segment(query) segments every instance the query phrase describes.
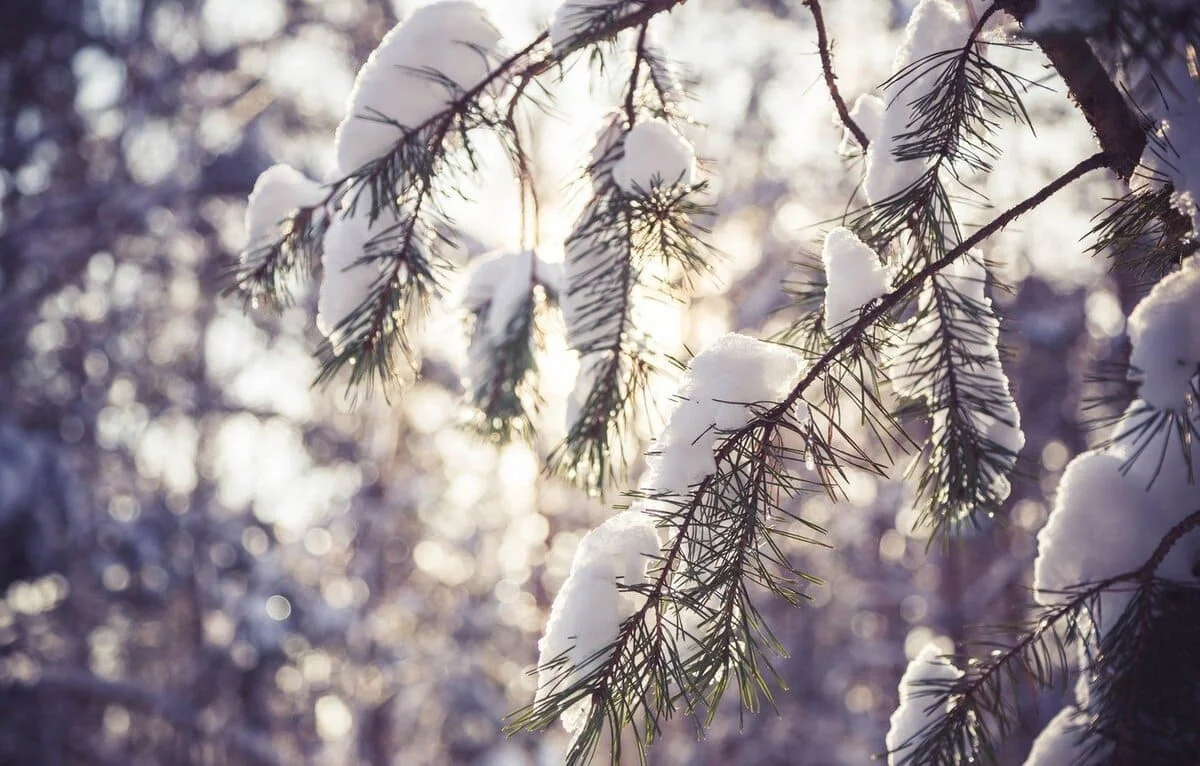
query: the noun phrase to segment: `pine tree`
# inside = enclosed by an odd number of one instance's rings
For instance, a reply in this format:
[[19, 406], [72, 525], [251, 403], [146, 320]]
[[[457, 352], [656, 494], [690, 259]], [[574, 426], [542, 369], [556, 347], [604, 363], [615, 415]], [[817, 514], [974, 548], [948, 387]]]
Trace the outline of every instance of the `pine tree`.
[[[705, 12], [676, 0], [565, 0], [544, 32], [520, 48], [507, 43], [484, 11], [470, 2], [439, 2], [418, 9], [386, 36], [358, 75], [349, 111], [335, 138], [339, 175], [322, 186], [280, 166], [259, 177], [246, 214], [251, 243], [232, 277], [238, 289], [261, 306], [286, 306], [296, 286], [319, 274], [322, 382], [344, 379], [354, 393], [379, 385], [395, 393], [421, 366], [411, 339], [431, 301], [445, 296], [456, 229], [443, 207], [463, 178], [479, 171], [484, 141], [503, 147], [529, 209], [536, 212], [527, 121], [530, 109], [545, 108], [543, 83], [580, 58], [622, 74], [624, 90], [584, 162], [588, 197], [555, 265], [535, 247], [473, 262], [462, 304], [473, 322], [466, 377], [468, 423], [489, 440], [538, 440], [539, 366], [548, 326], [558, 320], [581, 363], [564, 438], [548, 455], [548, 470], [597, 494], [623, 488], [626, 508], [583, 538], [542, 638], [537, 696], [511, 718], [512, 731], [544, 729], [560, 719], [571, 735], [568, 763], [587, 763], [601, 753], [617, 762], [630, 741], [643, 760], [666, 719], [683, 712], [705, 725], [728, 690], [750, 712], [770, 704], [779, 690], [776, 665], [783, 650], [762, 610], [767, 598], [800, 605], [821, 582], [793, 553], [825, 542], [797, 499], [818, 491], [837, 499], [853, 471], [887, 476], [904, 455], [916, 498], [915, 523], [940, 547], [1003, 515], [1025, 439], [1005, 368], [995, 292], [1003, 288], [986, 253], [992, 236], [1087, 176], [1109, 172], [1128, 188], [1098, 216], [1089, 247], [1150, 288], [1128, 319], [1131, 352], [1093, 404], [1103, 442], [1070, 462], [1040, 543], [1029, 624], [943, 652], [931, 645], [908, 666], [886, 745], [893, 764], [991, 763], [1020, 713], [1017, 690], [1077, 678], [1074, 700], [1041, 734], [1027, 763], [1194, 763], [1200, 676], [1191, 652], [1200, 629], [1200, 499], [1194, 461], [1200, 429], [1200, 261], [1197, 257], [1200, 111], [1200, 6], [1177, 0], [920, 0], [910, 16], [892, 77], [852, 106], [843, 98], [820, 0], [806, 0], [828, 92], [848, 136], [849, 173], [863, 172], [861, 190], [792, 288], [791, 325], [775, 337], [722, 336], [679, 367], [680, 386], [669, 402], [653, 401], [653, 384], [674, 362], [641, 312], [656, 301], [682, 300], [719, 257], [705, 237], [711, 198], [697, 167], [681, 87], [650, 27], [659, 14]], [[1038, 55], [1049, 60], [1094, 131], [1100, 149], [1009, 209], [991, 213], [972, 185], [1004, 161], [994, 136], [1005, 125], [1037, 126], [1024, 100], [1039, 85], [1008, 62]], [[626, 484], [639, 432], [656, 409], [665, 413], [637, 487]]]

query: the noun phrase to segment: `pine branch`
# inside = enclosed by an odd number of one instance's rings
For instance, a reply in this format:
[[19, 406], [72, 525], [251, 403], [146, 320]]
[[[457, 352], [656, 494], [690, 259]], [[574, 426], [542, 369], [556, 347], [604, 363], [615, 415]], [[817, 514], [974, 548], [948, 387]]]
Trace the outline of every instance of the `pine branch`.
[[[969, 762], [996, 763], [995, 738], [1012, 729], [1018, 712], [1009, 700], [1013, 690], [1030, 681], [1043, 689], [1063, 684], [1069, 664], [1068, 645], [1075, 640], [1087, 640], [1093, 633], [1092, 615], [1097, 613], [1100, 595], [1133, 585], [1136, 589], [1130, 606], [1104, 638], [1090, 670], [1109, 688], [1096, 689], [1093, 698], [1121, 700], [1139, 699], [1126, 687], [1139, 683], [1138, 664], [1152, 661], [1153, 653], [1130, 645], [1144, 640], [1150, 625], [1150, 608], [1155, 590], [1176, 588], [1156, 579], [1156, 573], [1169, 552], [1189, 533], [1200, 528], [1200, 509], [1179, 522], [1161, 540], [1145, 563], [1137, 569], [1068, 591], [1062, 600], [1040, 610], [1017, 640], [1009, 645], [983, 643], [981, 658], [968, 663], [963, 676], [953, 681], [929, 684], [922, 694], [928, 698], [928, 708], [946, 711], [895, 752], [898, 766], [936, 766]], [[1129, 709], [1119, 706], [1106, 712], [1102, 711], [1088, 731], [1112, 743], [1129, 734]], [[1174, 712], [1190, 719], [1195, 699], [1189, 696]], [[1194, 631], [1200, 631], [1195, 602], [1185, 623]], [[1118, 760], [1114, 763], [1182, 763], [1177, 760]], [[1099, 738], [1092, 743], [1091, 756], [1098, 756], [1105, 742]], [[1185, 588], [1194, 603], [1200, 596], [1200, 590]], [[1186, 694], [1194, 695], [1194, 684], [1185, 679]], [[1156, 716], [1136, 716], [1140, 724]], [[1189, 659], [1194, 647], [1194, 641], [1186, 644]], [[1171, 666], [1176, 673], [1180, 665], [1178, 661]], [[1136, 751], [1145, 758], [1146, 750]]]
[[[965, 172], [987, 173], [999, 151], [989, 137], [1004, 118], [1031, 125], [1020, 94], [1036, 84], [991, 62], [981, 52], [981, 38], [985, 25], [998, 8], [992, 5], [975, 24], [961, 48], [935, 52], [904, 67], [882, 85], [892, 93], [889, 108], [897, 108], [911, 87], [923, 90], [905, 104], [913, 112], [904, 132], [888, 138], [896, 144], [890, 148], [891, 160], [904, 163], [925, 163], [920, 173], [908, 186], [860, 211], [853, 224], [867, 242], [880, 250], [906, 228], [914, 241], [913, 254], [919, 258], [935, 257], [945, 252], [946, 246], [963, 239], [953, 200], [943, 175], [962, 185]], [[916, 259], [900, 264], [900, 277], [906, 276], [919, 264]], [[827, 56], [822, 58], [828, 84], [833, 70]], [[993, 43], [1016, 47], [1015, 43]]]
[[[799, 585], [813, 580], [790, 563], [778, 540], [818, 541], [783, 528], [773, 520], [789, 519], [820, 535], [821, 530], [786, 509], [791, 497], [810, 487], [834, 493], [846, 465], [879, 473], [883, 469], [836, 428], [836, 420], [811, 403], [806, 407], [812, 420], [803, 423], [795, 414], [805, 391], [862, 342], [864, 336], [921, 285], [996, 231], [1087, 173], [1105, 166], [1107, 155], [1096, 154], [1001, 215], [862, 312], [858, 320], [808, 370], [781, 402], [756, 404], [746, 426], [721, 434], [713, 455], [716, 468], [681, 497], [643, 494], [668, 534], [668, 542], [652, 565], [649, 582], [633, 590], [644, 598], [639, 608], [620, 624], [615, 640], [582, 665], [586, 673], [557, 662], [541, 670], [556, 672], [560, 683], [544, 698], [514, 715], [510, 730], [541, 730], [578, 703], [586, 706], [586, 717], [567, 757], [570, 764], [586, 763], [604, 740], [612, 744], [614, 764], [620, 755], [621, 732], [628, 726], [634, 729], [640, 755], [657, 734], [659, 722], [673, 713], [677, 702], [684, 701], [688, 712], [716, 706], [730, 679], [737, 679], [742, 704], [750, 710], [771, 699], [771, 636], [745, 588], [749, 582], [793, 604], [804, 597]], [[795, 466], [811, 463], [811, 480], [796, 478]]]
[[1130, 270], [1143, 280], [1153, 282], [1175, 269], [1182, 260], [1200, 249], [1200, 243], [1192, 231], [1191, 222], [1173, 206], [1171, 200], [1174, 190], [1170, 184], [1147, 185], [1132, 189], [1123, 197], [1113, 200], [1098, 217], [1098, 221], [1087, 234], [1094, 239], [1088, 249], [1095, 254], [1106, 253], [1111, 260], [1113, 270]]
[[[528, 97], [527, 83], [561, 63], [572, 51], [610, 39], [623, 30], [643, 26], [657, 14], [673, 9], [682, 0], [647, 0], [631, 10], [629, 5], [612, 6], [600, 25], [590, 26], [565, 50], [549, 50], [547, 32], [496, 65], [479, 83], [465, 90], [441, 73], [424, 67], [410, 72], [442, 85], [452, 95], [445, 108], [415, 127], [405, 127], [381, 114], [357, 116], [394, 125], [400, 137], [388, 152], [330, 184], [327, 196], [317, 205], [297, 210], [285, 224], [283, 237], [248, 257], [233, 275], [233, 284], [253, 302], [278, 307], [290, 302], [293, 288], [305, 281], [332, 215], [351, 215], [362, 205], [372, 223], [386, 212], [404, 221], [405, 231], [392, 254], [395, 260], [384, 267], [386, 278], [372, 288], [367, 303], [342, 324], [340, 335], [351, 338], [349, 342], [325, 343], [321, 355], [325, 361], [318, 381], [330, 380], [340, 369], [353, 364], [351, 384], [397, 378], [401, 358], [414, 368], [408, 335], [409, 320], [420, 318], [405, 312], [441, 292], [438, 281], [431, 277], [446, 264], [439, 247], [450, 228], [436, 210], [436, 187], [449, 175], [477, 170], [477, 161], [470, 137], [481, 128], [500, 135], [519, 169], [527, 167], [519, 135], [505, 136], [506, 131], [517, 129], [513, 116], [517, 102]], [[498, 94], [503, 83], [513, 83], [505, 102]]]
[[468, 392], [473, 413], [468, 425], [484, 437], [505, 443], [520, 439], [531, 443], [534, 436], [533, 418], [539, 403], [537, 392], [537, 353], [541, 344], [537, 323], [538, 300], [533, 290], [535, 283], [531, 273], [530, 292], [522, 298], [503, 329], [500, 340], [493, 338], [494, 328], [488, 326], [489, 305], [482, 306], [475, 314], [475, 322], [469, 354], [479, 359], [473, 374], [479, 377], [472, 381]]

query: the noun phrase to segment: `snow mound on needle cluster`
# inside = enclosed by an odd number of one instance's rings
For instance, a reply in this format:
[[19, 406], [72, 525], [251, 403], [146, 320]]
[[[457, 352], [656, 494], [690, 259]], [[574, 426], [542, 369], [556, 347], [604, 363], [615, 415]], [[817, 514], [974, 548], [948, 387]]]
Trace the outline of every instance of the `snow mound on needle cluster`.
[[[576, 550], [570, 574], [555, 598], [543, 637], [539, 641], [539, 678], [535, 704], [539, 704], [557, 692], [563, 692], [601, 666], [609, 657], [622, 622], [635, 613], [642, 600], [641, 596], [623, 589], [645, 584], [647, 567], [659, 551], [660, 543], [653, 519], [640, 510], [630, 510], [612, 517], [584, 537]], [[561, 723], [569, 733], [576, 733], [584, 724], [590, 703], [585, 698], [563, 714]]]
[[676, 395], [677, 403], [648, 460], [651, 470], [649, 484], [655, 493], [683, 496], [698, 482], [716, 470], [714, 448], [720, 435], [747, 425], [754, 416], [753, 404], [775, 404], [785, 398], [796, 384], [803, 369], [800, 356], [783, 347], [731, 332], [722, 337], [692, 360], [689, 370]]
[[343, 324], [370, 298], [373, 288], [382, 275], [382, 260], [368, 260], [368, 251], [377, 245], [395, 220], [387, 224], [388, 216], [383, 215], [372, 224], [364, 213], [334, 216], [324, 236], [322, 261], [323, 273], [318, 295], [317, 327], [335, 347], [340, 345], [345, 335]]
[[888, 753], [888, 765], [893, 766], [902, 761], [904, 748], [928, 726], [944, 715], [944, 711], [932, 706], [933, 696], [941, 687], [936, 685], [954, 681], [964, 675], [960, 670], [943, 657], [936, 644], [929, 643], [909, 664], [899, 683], [899, 705], [890, 718], [890, 726], [885, 740]]
[[466, 0], [444, 0], [420, 8], [386, 34], [357, 75], [344, 118], [335, 133], [335, 148], [339, 175], [349, 175], [388, 152], [405, 133], [423, 125], [485, 79], [502, 54], [501, 35], [485, 10]]
[[551, 295], [558, 295], [561, 270], [559, 265], [545, 262], [532, 250], [513, 252], [497, 252], [484, 255], [473, 261], [461, 302], [464, 309], [477, 315], [476, 331], [469, 346], [466, 375], [469, 382], [476, 383], [485, 380], [495, 353], [509, 338], [514, 321], [524, 312], [532, 311], [533, 287], [539, 283]]
[[1200, 370], [1200, 258], [1193, 256], [1185, 261], [1181, 269], [1162, 279], [1136, 307], [1129, 317], [1129, 332], [1132, 349], [1130, 363], [1139, 375], [1141, 398], [1157, 409], [1183, 409], [1193, 381]]
[[633, 196], [644, 194], [654, 187], [691, 186], [694, 178], [696, 157], [693, 146], [665, 122], [658, 120], [648, 120], [634, 125], [625, 136], [623, 147], [623, 155], [612, 167], [612, 178], [624, 193]]
[[319, 184], [288, 165], [278, 164], [270, 167], [260, 174], [249, 196], [245, 216], [245, 226], [248, 238], [246, 253], [271, 245], [283, 234], [281, 223], [299, 209], [315, 207], [323, 201], [325, 194]]
[[890, 275], [874, 251], [847, 228], [837, 227], [826, 236], [822, 251], [822, 256], [827, 283], [825, 298], [825, 329], [832, 337], [841, 334], [858, 315], [861, 308], [886, 294], [890, 281]]
[[[869, 146], [867, 154], [867, 168], [864, 189], [869, 202], [874, 205], [901, 193], [910, 186], [927, 170], [928, 160], [920, 158], [901, 161], [893, 155], [903, 135], [912, 129], [916, 118], [914, 104], [931, 93], [937, 84], [937, 67], [923, 67], [921, 73], [893, 84], [885, 94], [885, 104], [878, 135]], [[971, 31], [971, 23], [947, 0], [921, 0], [910, 17], [903, 42], [896, 55], [892, 74], [898, 73], [929, 56], [963, 47]]]

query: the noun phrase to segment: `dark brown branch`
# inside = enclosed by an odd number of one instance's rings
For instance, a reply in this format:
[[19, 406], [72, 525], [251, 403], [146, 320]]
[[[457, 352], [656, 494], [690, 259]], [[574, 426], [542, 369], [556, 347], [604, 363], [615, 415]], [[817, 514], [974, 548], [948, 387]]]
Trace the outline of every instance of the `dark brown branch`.
[[1084, 160], [1029, 197], [1000, 214], [940, 258], [930, 263], [864, 311], [857, 320], [822, 357], [817, 360], [784, 401], [765, 414], [763, 418], [778, 417], [788, 410], [817, 378], [822, 375], [837, 357], [860, 342], [868, 329], [896, 307], [927, 280], [1021, 216], [1040, 205], [1059, 191], [1088, 173], [1110, 166], [1110, 157], [1103, 151]]
[[[1139, 163], [1147, 142], [1145, 127], [1112, 80], [1083, 35], [1074, 33], [1056, 32], [1039, 35], [1034, 39], [1066, 84], [1071, 97], [1092, 127], [1103, 150], [1112, 157], [1111, 168], [1125, 180], [1129, 180]], [[997, 4], [1022, 23], [1037, 4], [1036, 0], [1002, 0]]]

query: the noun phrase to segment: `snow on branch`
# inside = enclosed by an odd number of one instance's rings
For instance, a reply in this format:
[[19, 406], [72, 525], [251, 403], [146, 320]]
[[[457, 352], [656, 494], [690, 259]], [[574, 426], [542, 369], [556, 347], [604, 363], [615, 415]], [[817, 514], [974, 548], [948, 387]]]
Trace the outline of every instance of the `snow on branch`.
[[[941, 683], [929, 705], [950, 704], [942, 717], [913, 741], [911, 758], [901, 763], [941, 763], [932, 753], [965, 753], [994, 763], [993, 735], [1008, 728], [1017, 710], [1010, 704], [1012, 685], [1025, 678], [1043, 686], [1058, 684], [1073, 664], [1080, 672], [1074, 700], [1039, 737], [1027, 764], [1122, 762], [1178, 763], [1191, 758], [1200, 742], [1193, 723], [1194, 695], [1200, 676], [1192, 659], [1200, 634], [1200, 487], [1194, 467], [1200, 453], [1200, 416], [1194, 404], [1197, 392], [1195, 363], [1187, 362], [1189, 392], [1179, 394], [1178, 370], [1148, 365], [1167, 377], [1142, 380], [1143, 393], [1172, 393], [1163, 400], [1171, 409], [1159, 410], [1143, 399], [1132, 403], [1103, 446], [1073, 458], [1064, 472], [1048, 522], [1039, 534], [1033, 585], [1040, 607], [1016, 642], [968, 665], [963, 680]], [[1189, 260], [1134, 308], [1140, 318], [1134, 345], [1150, 343], [1141, 353], [1163, 352], [1165, 358], [1186, 357], [1186, 341], [1195, 333], [1194, 318], [1178, 299], [1199, 276]]]
[[825, 295], [824, 322], [827, 332], [835, 336], [859, 315], [861, 309], [887, 292], [890, 281], [890, 274], [875, 251], [865, 244], [849, 229], [841, 226], [831, 231], [825, 238], [822, 251], [822, 258], [827, 285]]
[[452, 0], [420, 7], [385, 36], [358, 73], [347, 107], [347, 113], [336, 130], [334, 141], [339, 175], [348, 176], [388, 153], [404, 136], [430, 122], [485, 79], [503, 57], [501, 35], [485, 11], [473, 3]]
[[[694, 181], [695, 155], [691, 145], [667, 123], [652, 117], [630, 124], [628, 113], [617, 112], [609, 120], [597, 138], [589, 168], [593, 192], [566, 243], [562, 305], [569, 345], [581, 354], [580, 370], [568, 412], [568, 434], [550, 458], [555, 471], [594, 490], [603, 490], [621, 470], [620, 439], [637, 414], [635, 406], [664, 350], [658, 349], [638, 318], [639, 305], [669, 290], [662, 276], [675, 269], [685, 277], [711, 270], [712, 255], [695, 220], [708, 211], [693, 200], [705, 186]], [[635, 71], [630, 93], [646, 88]]]
[[248, 198], [245, 219], [247, 245], [241, 254], [234, 278], [236, 287], [245, 291], [251, 301], [263, 301], [277, 307], [287, 304], [291, 294], [320, 252], [320, 243], [327, 220], [318, 214], [326, 199], [326, 193], [316, 183], [288, 165], [274, 165], [260, 174]]
[[[677, 405], [651, 451], [651, 472], [644, 486], [635, 495], [635, 510], [615, 517], [584, 539], [568, 582], [557, 596], [543, 642], [538, 699], [516, 717], [514, 728], [541, 729], [560, 717], [573, 735], [567, 763], [586, 763], [603, 743], [619, 758], [620, 731], [629, 724], [650, 740], [660, 720], [681, 705], [690, 712], [715, 705], [729, 680], [736, 680], [744, 703], [752, 709], [771, 694], [768, 652], [779, 651], [754, 604], [755, 590], [770, 592], [796, 602], [803, 598], [803, 583], [813, 580], [790, 563], [780, 544], [784, 540], [817, 541], [784, 527], [790, 519], [813, 533], [820, 533], [782, 505], [800, 486], [789, 469], [804, 463], [796, 446], [809, 438], [807, 406], [779, 404], [801, 374], [800, 358], [786, 349], [736, 334], [725, 336], [694, 359], [680, 389]], [[604, 541], [622, 540], [619, 550], [589, 542], [595, 536]]]
[[932, 420], [927, 459], [917, 484], [924, 501], [917, 525], [930, 525], [936, 533], [956, 529], [966, 523], [977, 523], [981, 514], [994, 514], [1010, 492], [1009, 477], [1024, 441], [1019, 414], [1000, 361], [998, 342], [999, 325], [990, 301], [985, 295], [986, 271], [978, 253], [970, 253], [933, 277], [918, 298], [916, 316], [897, 331], [901, 339], [887, 364], [895, 390], [903, 396], [922, 400]]
[[[987, 172], [998, 151], [990, 136], [1008, 119], [1029, 124], [1020, 95], [1033, 84], [989, 60], [984, 54], [985, 29], [999, 6], [991, 5], [973, 25], [947, 0], [921, 0], [907, 23], [904, 42], [898, 50], [892, 77], [884, 84], [884, 108], [879, 135], [867, 146], [867, 168], [864, 188], [869, 204], [854, 225], [872, 245], [883, 245], [907, 229], [914, 246], [912, 263], [901, 264], [904, 275], [963, 239], [946, 180], [960, 181], [966, 173]], [[1018, 42], [987, 39], [990, 45], [1017, 46]]]
[[541, 348], [541, 334], [538, 329], [538, 317], [547, 301], [557, 301], [560, 291], [561, 271], [540, 259], [534, 251], [496, 253], [481, 257], [472, 264], [462, 304], [471, 315], [473, 324], [465, 374], [465, 383], [472, 412], [469, 422], [480, 434], [506, 442], [519, 438], [531, 441], [534, 434], [533, 416], [537, 408], [537, 355]]
[[[536, 101], [536, 90], [527, 86], [575, 51], [611, 38], [627, 28], [640, 27], [643, 42], [647, 21], [679, 4], [681, 0], [609, 3], [601, 17], [578, 31], [571, 49], [551, 48], [545, 32], [512, 54], [486, 11], [468, 0], [443, 0], [421, 7], [389, 32], [360, 71], [335, 137], [338, 177], [326, 185], [322, 196], [281, 171], [271, 171], [262, 183], [286, 204], [285, 219], [258, 203], [250, 227], [252, 244], [232, 280], [255, 304], [286, 305], [295, 287], [304, 282], [334, 218], [363, 217], [372, 228], [383, 218], [390, 245], [374, 247], [354, 265], [346, 261], [342, 252], [334, 258], [339, 273], [352, 271], [366, 283], [361, 267], [376, 262], [382, 275], [365, 293], [367, 301], [351, 313], [339, 310], [339, 322], [322, 321], [327, 340], [320, 353], [325, 361], [318, 380], [326, 381], [350, 367], [350, 384], [402, 381], [419, 364], [412, 351], [410, 330], [427, 300], [441, 296], [439, 272], [448, 267], [445, 246], [456, 230], [440, 211], [440, 201], [464, 176], [477, 170], [476, 134], [484, 130], [496, 136], [522, 174], [529, 168], [515, 114], [519, 105]], [[661, 218], [653, 232], [677, 255], [683, 253], [672, 238], [695, 207], [677, 183], [673, 203], [648, 206]], [[649, 80], [660, 102], [654, 114], [667, 114], [670, 81], [662, 54], [648, 45], [639, 45], [631, 87], [640, 92], [639, 65], [645, 60]]]
[[963, 672], [948, 660], [935, 643], [928, 643], [907, 667], [898, 687], [899, 705], [890, 718], [890, 726], [885, 740], [888, 752], [888, 766], [898, 766], [904, 759], [903, 753], [925, 732], [940, 721], [947, 711], [947, 704], [929, 700], [937, 695], [939, 684], [952, 683], [963, 677]]

